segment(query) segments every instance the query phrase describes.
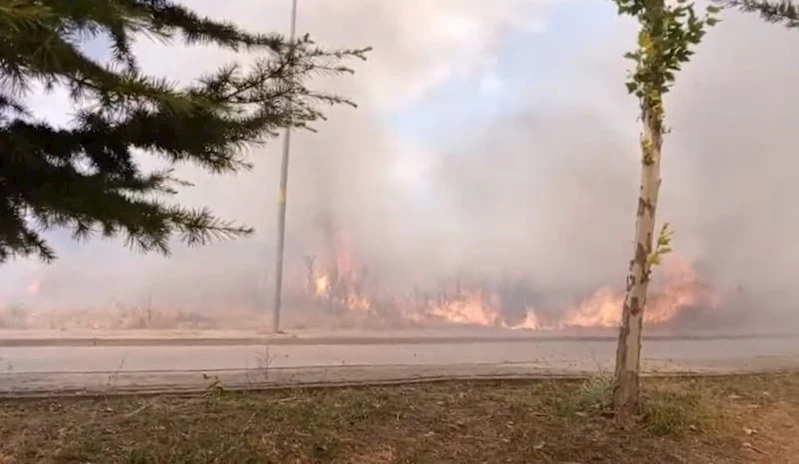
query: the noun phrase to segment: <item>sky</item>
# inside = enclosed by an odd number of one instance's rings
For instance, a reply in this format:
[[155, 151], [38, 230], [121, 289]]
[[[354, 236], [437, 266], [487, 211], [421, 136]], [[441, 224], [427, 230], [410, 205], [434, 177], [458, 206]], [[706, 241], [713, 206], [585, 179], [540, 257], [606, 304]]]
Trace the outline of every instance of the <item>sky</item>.
[[[510, 275], [528, 279], [543, 293], [582, 293], [603, 285], [621, 284], [631, 249], [637, 177], [637, 106], [623, 86], [629, 64], [621, 56], [635, 44], [635, 23], [619, 16], [608, 0], [337, 0], [300, 0], [298, 29], [333, 47], [373, 46], [368, 62], [354, 63], [356, 75], [324, 79], [314, 85], [352, 97], [359, 108], [332, 108], [316, 133], [297, 133], [293, 139], [286, 257], [289, 273], [301, 271], [303, 255], [326, 253], [321, 221], [332, 220], [359, 260], [399, 288], [449, 277], [466, 270], [491, 277]], [[777, 316], [791, 313], [799, 292], [792, 285], [799, 272], [799, 244], [792, 238], [799, 223], [799, 211], [790, 201], [799, 191], [794, 178], [799, 161], [792, 155], [793, 130], [799, 118], [795, 110], [799, 34], [732, 11], [709, 34], [665, 101], [671, 131], [665, 144], [661, 218], [672, 222], [677, 232], [675, 247], [720, 291], [748, 290], [744, 305], [758, 300]], [[253, 154], [254, 171], [234, 177], [212, 177], [188, 165], [178, 171], [197, 184], [178, 198], [189, 205], [209, 205], [218, 214], [256, 227], [256, 237], [193, 250], [177, 245], [171, 258], [137, 255], [113, 240], [74, 243], [64, 232], [49, 235], [60, 257], [53, 265], [19, 259], [0, 268], [0, 295], [3, 301], [33, 306], [106, 306], [119, 301], [135, 303], [147, 299], [181, 307], [268, 306], [274, 254], [275, 206], [280, 139]], [[135, 48], [145, 71], [183, 82], [237, 57], [212, 48], [167, 47], [141, 39]], [[211, 17], [227, 18], [251, 30], [288, 32], [289, 0], [186, 0], [186, 4]], [[49, 120], [67, 124], [70, 106], [64, 94], [30, 95], [31, 105]], [[103, 42], [86, 44], [92, 52], [104, 57]], [[41, 282], [36, 297], [26, 290], [32, 280]]]

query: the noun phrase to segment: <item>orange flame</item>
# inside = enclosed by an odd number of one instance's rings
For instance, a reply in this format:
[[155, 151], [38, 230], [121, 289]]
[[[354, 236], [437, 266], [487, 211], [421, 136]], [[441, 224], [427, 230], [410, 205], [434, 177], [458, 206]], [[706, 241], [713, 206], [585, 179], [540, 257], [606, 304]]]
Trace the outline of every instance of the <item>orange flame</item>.
[[352, 256], [348, 253], [344, 247], [337, 246], [332, 266], [328, 267], [327, 271], [321, 272], [314, 270], [315, 275], [313, 280], [314, 292], [314, 297], [317, 301], [342, 306], [352, 311], [370, 312], [373, 306], [371, 302], [365, 295], [361, 294], [358, 283], [359, 278], [354, 269]]
[[329, 294], [330, 288], [330, 277], [327, 275], [322, 275], [316, 277], [314, 281], [315, 285], [315, 295], [320, 298], [324, 297]]
[[515, 330], [540, 330], [550, 328], [542, 324], [534, 308], [527, 308], [525, 318], [520, 323], [505, 327]]
[[[408, 300], [395, 304], [396, 313], [408, 321], [419, 323], [439, 321], [450, 324], [533, 330], [551, 330], [569, 328], [611, 328], [619, 326], [625, 296], [623, 291], [603, 286], [587, 298], [566, 309], [555, 319], [543, 317], [535, 308], [528, 307], [523, 320], [517, 323], [509, 323], [503, 316], [499, 296], [483, 289], [473, 288], [460, 289], [435, 299], [427, 298], [413, 304]], [[716, 295], [708, 289], [702, 287], [697, 274], [688, 261], [676, 257], [665, 261], [659, 280], [662, 284], [653, 283], [644, 315], [645, 324], [654, 325], [671, 322], [684, 308], [699, 304], [714, 307], [717, 303]], [[317, 301], [332, 302], [353, 312], [373, 313], [377, 305], [362, 290], [352, 254], [339, 251], [335, 257], [332, 269], [315, 277], [315, 297]]]
[[41, 275], [37, 275], [27, 284], [25, 288], [25, 292], [28, 296], [32, 297], [36, 297], [40, 294], [43, 282], [43, 279]]
[[[660, 288], [655, 285], [644, 312], [644, 323], [653, 325], [665, 323], [677, 316], [684, 308], [701, 303], [714, 308], [718, 303], [716, 295], [700, 285], [697, 273], [685, 259], [675, 258], [664, 263], [664, 284]], [[567, 327], [617, 327], [621, 321], [621, 314], [624, 301], [624, 294], [609, 288], [600, 288], [590, 297], [568, 311], [560, 325]]]
[[566, 327], [613, 327], [618, 325], [621, 319], [621, 312], [624, 296], [609, 288], [600, 288], [590, 297], [567, 311], [566, 315], [559, 325]]
[[500, 313], [496, 306], [491, 300], [490, 296], [479, 290], [466, 290], [455, 298], [447, 300], [435, 305], [426, 312], [431, 316], [436, 317], [450, 323], [470, 325], [495, 326], [501, 321]]

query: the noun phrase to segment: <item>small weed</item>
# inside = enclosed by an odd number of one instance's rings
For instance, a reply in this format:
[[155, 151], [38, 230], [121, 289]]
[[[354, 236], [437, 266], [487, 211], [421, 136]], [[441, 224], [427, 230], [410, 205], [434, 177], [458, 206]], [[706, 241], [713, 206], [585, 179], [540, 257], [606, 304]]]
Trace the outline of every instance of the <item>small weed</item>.
[[257, 359], [257, 367], [258, 371], [261, 375], [263, 382], [269, 382], [270, 368], [276, 356], [277, 355], [270, 354], [270, 349], [269, 345], [265, 345], [262, 352], [259, 355]]
[[107, 376], [103, 392], [103, 396], [107, 404], [109, 397], [109, 395], [112, 394], [114, 389], [118, 382], [120, 375], [124, 368], [126, 360], [126, 355], [121, 358], [120, 363], [116, 370], [111, 373]]
[[555, 403], [556, 412], [559, 416], [568, 417], [590, 413], [597, 413], [609, 409], [612, 391], [612, 383], [613, 379], [608, 375], [597, 375], [589, 378], [580, 383], [573, 391], [562, 391]]
[[214, 403], [220, 399], [226, 392], [221, 380], [220, 380], [218, 376], [210, 376], [206, 374], [203, 374], [203, 378], [206, 380], [210, 380], [209, 384], [206, 386], [205, 391], [203, 395], [206, 400], [210, 403]]
[[691, 432], [704, 433], [712, 430], [721, 422], [720, 417], [721, 413], [719, 409], [714, 407], [711, 398], [695, 393], [672, 391], [654, 393], [643, 399], [643, 426], [653, 434], [662, 435], [683, 435]]
[[581, 409], [595, 411], [601, 411], [607, 409], [610, 405], [613, 386], [613, 380], [611, 376], [607, 375], [597, 375], [589, 378], [582, 383], [577, 391], [578, 402]]
[[146, 449], [138, 448], [134, 448], [129, 451], [127, 462], [130, 464], [148, 464], [154, 461], [154, 460], [150, 453]]
[[24, 329], [28, 328], [29, 312], [26, 307], [18, 303], [14, 303], [5, 308], [4, 311], [0, 311], [0, 328], [13, 329]]

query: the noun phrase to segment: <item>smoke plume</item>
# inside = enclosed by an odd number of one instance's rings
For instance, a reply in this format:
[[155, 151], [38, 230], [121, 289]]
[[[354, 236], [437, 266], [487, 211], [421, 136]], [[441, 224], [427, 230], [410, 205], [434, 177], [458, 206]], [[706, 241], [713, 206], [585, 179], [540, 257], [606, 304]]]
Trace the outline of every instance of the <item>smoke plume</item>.
[[[635, 44], [635, 24], [616, 18], [613, 6], [603, 1], [481, 0], [406, 0], [402, 2], [300, 0], [300, 28], [330, 46], [373, 46], [367, 63], [354, 63], [358, 74], [318, 82], [320, 86], [353, 97], [359, 109], [334, 108], [316, 133], [296, 133], [292, 145], [286, 261], [289, 281], [302, 283], [304, 257], [331, 259], [332, 248], [343, 247], [383, 287], [398, 292], [468, 275], [480, 279], [527, 282], [541, 304], [580, 299], [602, 286], [621, 288], [630, 254], [638, 176], [636, 104], [623, 87], [628, 65], [620, 56]], [[792, 152], [798, 95], [799, 34], [730, 11], [708, 36], [666, 100], [668, 124], [659, 217], [675, 227], [675, 249], [725, 301], [722, 309], [742, 325], [767, 317], [773, 322], [796, 324], [794, 303], [799, 297], [792, 280], [799, 275], [799, 209], [792, 202], [799, 192], [795, 178], [799, 160]], [[3, 268], [3, 301], [27, 306], [81, 308], [148, 302], [190, 310], [221, 311], [231, 307], [268, 311], [273, 273], [277, 179], [280, 139], [253, 153], [256, 169], [236, 177], [211, 177], [191, 167], [180, 171], [197, 186], [180, 194], [183, 202], [209, 206], [220, 215], [257, 227], [257, 237], [191, 251], [177, 246], [173, 258], [135, 255], [115, 241], [72, 244], [67, 236], [52, 236], [61, 258], [51, 266], [16, 261]], [[138, 44], [144, 70], [185, 81], [234, 56], [210, 49], [171, 50], [143, 39]], [[289, 2], [237, 0], [222, 2], [199, 0], [189, 3], [209, 15], [229, 18], [251, 29], [286, 31]], [[36, 97], [36, 106], [56, 120], [69, 111], [63, 96]], [[591, 24], [591, 34], [549, 29], [571, 27], [561, 16], [582, 9], [601, 12], [573, 22]], [[503, 70], [503, 50], [524, 50], [530, 46], [529, 62]], [[459, 115], [467, 101], [482, 102], [494, 99], [508, 103]], [[426, 104], [451, 89], [472, 89], [450, 98], [454, 106]], [[513, 72], [521, 76], [508, 88], [504, 82]], [[406, 135], [414, 126], [418, 137]]]

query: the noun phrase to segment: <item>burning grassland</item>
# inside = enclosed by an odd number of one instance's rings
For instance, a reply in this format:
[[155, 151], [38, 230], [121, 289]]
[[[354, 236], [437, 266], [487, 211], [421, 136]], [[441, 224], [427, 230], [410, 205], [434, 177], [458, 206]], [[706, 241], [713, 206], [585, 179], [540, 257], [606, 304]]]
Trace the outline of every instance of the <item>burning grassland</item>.
[[[454, 325], [533, 330], [559, 330], [573, 328], [611, 328], [619, 326], [625, 293], [622, 288], [602, 287], [581, 299], [551, 307], [539, 304], [541, 299], [530, 283], [523, 280], [504, 279], [499, 281], [455, 278], [452, 282], [439, 284], [434, 290], [415, 287], [403, 293], [383, 291], [374, 276], [354, 265], [355, 260], [348, 254], [338, 254], [325, 265], [319, 266], [315, 257], [306, 257], [304, 295], [299, 291], [295, 298], [325, 313], [343, 318], [377, 321], [382, 321], [388, 326], [450, 326]], [[719, 298], [700, 278], [688, 261], [675, 257], [666, 261], [654, 282], [646, 311], [645, 322], [651, 326], [664, 326], [676, 321], [683, 311], [708, 310], [717, 307]]]
[[[398, 288], [381, 281], [380, 274], [371, 272], [338, 242], [326, 256], [306, 256], [303, 262], [295, 262], [287, 271], [284, 292], [284, 327], [291, 329], [369, 328], [374, 329], [481, 327], [500, 329], [549, 331], [596, 328], [616, 328], [620, 322], [624, 296], [623, 287], [603, 287], [579, 295], [571, 294], [553, 299], [537, 291], [533, 282], [520, 278], [487, 279], [476, 275], [463, 275], [432, 284]], [[0, 329], [95, 329], [110, 330], [155, 329], [262, 329], [267, 325], [271, 309], [265, 304], [256, 305], [232, 301], [228, 306], [189, 310], [185, 308], [165, 305], [148, 299], [137, 305], [114, 302], [102, 307], [73, 310], [62, 308], [48, 310], [12, 304], [0, 311]], [[655, 272], [644, 320], [649, 327], [678, 328], [685, 315], [714, 314], [719, 304], [719, 297], [701, 278], [688, 261], [672, 255]], [[29, 293], [36, 294], [47, 286], [35, 280], [28, 285]], [[256, 301], [268, 302], [270, 291], [265, 291]]]

